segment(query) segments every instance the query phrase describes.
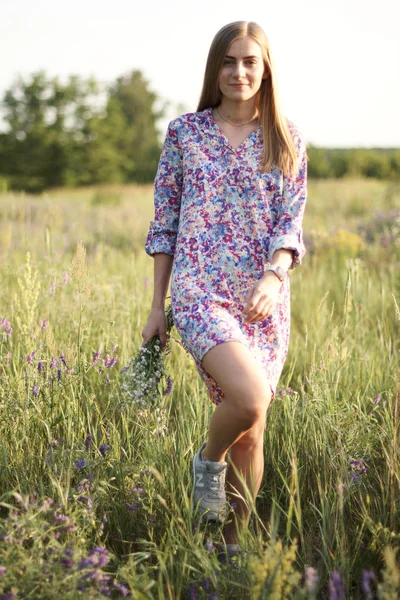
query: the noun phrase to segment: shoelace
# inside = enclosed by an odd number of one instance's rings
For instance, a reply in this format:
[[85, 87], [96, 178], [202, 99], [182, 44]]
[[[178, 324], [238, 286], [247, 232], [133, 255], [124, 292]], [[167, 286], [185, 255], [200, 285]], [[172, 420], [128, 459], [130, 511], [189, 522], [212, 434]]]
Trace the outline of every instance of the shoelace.
[[213, 497], [218, 497], [218, 495], [222, 488], [223, 480], [223, 473], [222, 473], [218, 475], [212, 475], [210, 479], [209, 488], [212, 493]]

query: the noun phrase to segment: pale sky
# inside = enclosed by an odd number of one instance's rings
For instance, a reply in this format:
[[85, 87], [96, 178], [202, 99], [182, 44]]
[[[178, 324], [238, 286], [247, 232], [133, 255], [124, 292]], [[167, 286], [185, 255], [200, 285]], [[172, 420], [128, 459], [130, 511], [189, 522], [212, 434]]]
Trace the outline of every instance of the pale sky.
[[296, 123], [307, 142], [322, 146], [400, 146], [400, 34], [400, 2], [396, 0], [245, 0], [112, 0], [0, 0], [0, 95], [10, 86], [18, 74], [25, 77], [41, 69], [64, 80], [69, 75], [94, 76], [105, 84], [134, 69], [142, 70], [152, 89], [164, 99], [172, 102], [167, 119], [160, 124], [160, 132], [165, 131], [168, 121], [178, 116], [176, 106], [181, 103], [187, 111], [195, 111], [199, 99], [208, 51], [214, 35], [223, 25], [236, 20], [253, 20], [261, 25], [270, 41], [277, 72], [281, 100], [286, 116]]

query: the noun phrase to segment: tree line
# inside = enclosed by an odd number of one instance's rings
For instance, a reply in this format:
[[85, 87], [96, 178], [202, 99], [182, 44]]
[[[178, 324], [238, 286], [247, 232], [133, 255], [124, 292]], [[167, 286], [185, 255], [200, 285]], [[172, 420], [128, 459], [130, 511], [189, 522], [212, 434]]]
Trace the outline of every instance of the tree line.
[[106, 86], [102, 85], [93, 78], [84, 79], [72, 74], [64, 84], [56, 77], [50, 78], [42, 71], [35, 73], [25, 82], [20, 76], [10, 89], [6, 90], [1, 102], [1, 113], [7, 131], [0, 133], [0, 176], [10, 189], [26, 191], [36, 193], [52, 187], [109, 183], [150, 182], [154, 177], [161, 149], [156, 122], [163, 117], [168, 103], [164, 102], [158, 109], [159, 100], [140, 71], [135, 70]]
[[[164, 116], [169, 102], [162, 102], [152, 90], [141, 71], [134, 70], [104, 86], [93, 78], [82, 78], [72, 74], [64, 84], [58, 77], [48, 77], [44, 71], [35, 72], [26, 81], [20, 76], [4, 94], [1, 101], [1, 114], [6, 130], [0, 133], [0, 187], [36, 193], [54, 187], [133, 182], [141, 183], [152, 182], [156, 173], [161, 147], [157, 125], [158, 120]], [[400, 177], [400, 149], [328, 149], [309, 145], [308, 150], [308, 169], [310, 177], [324, 178], [357, 175], [382, 179]]]

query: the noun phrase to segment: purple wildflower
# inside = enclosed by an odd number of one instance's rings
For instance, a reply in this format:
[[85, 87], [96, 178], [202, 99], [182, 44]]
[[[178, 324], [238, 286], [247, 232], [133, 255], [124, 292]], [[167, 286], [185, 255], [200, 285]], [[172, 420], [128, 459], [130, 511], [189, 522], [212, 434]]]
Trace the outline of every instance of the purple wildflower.
[[6, 567], [2, 566], [0, 566], [0, 576], [3, 576], [6, 572]]
[[90, 551], [88, 556], [94, 559], [94, 564], [95, 564], [97, 568], [101, 568], [107, 565], [109, 560], [108, 551], [106, 548], [102, 547], [96, 547]]
[[86, 450], [88, 450], [90, 445], [94, 438], [94, 436], [93, 435], [89, 433], [87, 437], [84, 442], [84, 447], [85, 445]]
[[61, 379], [61, 377], [62, 371], [60, 367], [57, 371], [57, 379], [59, 383]]
[[14, 600], [12, 599], [16, 598], [16, 593], [12, 591], [10, 592], [9, 592], [4, 595], [0, 596], [0, 600]]
[[76, 468], [81, 469], [81, 468], [85, 468], [87, 464], [86, 460], [82, 459], [75, 462], [75, 464]]
[[101, 589], [100, 590], [103, 595], [108, 597], [109, 595], [110, 597], [110, 588], [108, 587], [101, 587]]
[[32, 390], [33, 396], [36, 397], [39, 395], [39, 389], [37, 385], [35, 385], [37, 384], [33, 385]]
[[122, 597], [125, 597], [129, 595], [129, 591], [127, 587], [124, 585], [118, 583], [114, 583], [113, 586], [114, 589], [119, 592]]
[[64, 514], [60, 514], [55, 516], [55, 521], [58, 522], [69, 522], [69, 517], [66, 515]]
[[48, 322], [48, 319], [44, 319], [42, 325], [41, 329], [44, 330], [46, 330]]
[[363, 569], [362, 573], [362, 577], [361, 588], [364, 595], [367, 600], [372, 600], [373, 596], [373, 592], [371, 586], [371, 582], [375, 580], [375, 575], [373, 571], [368, 571], [370, 570]]
[[140, 506], [141, 504], [140, 500], [133, 505], [126, 503], [125, 506], [127, 510], [132, 512], [137, 510]]
[[105, 457], [108, 449], [108, 446], [104, 443], [100, 445], [99, 450], [103, 457]]
[[43, 372], [44, 368], [43, 361], [40, 360], [38, 363], [37, 367], [39, 372]]
[[317, 570], [313, 567], [309, 567], [305, 569], [305, 587], [308, 592], [311, 593], [315, 592], [317, 587], [318, 581], [318, 575]]
[[94, 367], [95, 363], [98, 361], [101, 356], [101, 351], [97, 351], [93, 357], [92, 364], [91, 362], [91, 367]]
[[67, 363], [63, 354], [61, 353], [60, 355], [60, 359], [61, 361], [68, 370], [68, 366]]
[[93, 567], [96, 561], [97, 560], [93, 557], [88, 557], [81, 559], [78, 565], [78, 570], [83, 570], [90, 567]]
[[350, 462], [350, 466], [354, 472], [355, 471], [358, 475], [363, 475], [367, 473], [367, 468], [363, 461], [361, 460], [353, 460], [351, 461]]
[[378, 394], [375, 398], [374, 402], [376, 403], [374, 404], [378, 404], [380, 402], [381, 398], [381, 394]]
[[4, 317], [0, 320], [0, 329], [4, 328], [5, 332], [8, 337], [10, 337], [13, 330], [9, 321]]
[[110, 368], [112, 368], [116, 363], [118, 359], [118, 356], [114, 356], [111, 360], [111, 358], [108, 353], [104, 361], [104, 366], [109, 369]]
[[53, 369], [57, 364], [57, 359], [53, 357], [50, 364], [50, 368]]
[[190, 585], [189, 583], [189, 596], [190, 600], [196, 600], [196, 585], [195, 583], [191, 583]]
[[328, 584], [329, 594], [329, 600], [346, 600], [343, 582], [340, 573], [335, 569], [332, 574]]
[[29, 354], [27, 356], [27, 360], [28, 364], [32, 365], [33, 364], [33, 360], [38, 351], [36, 350]]
[[167, 386], [164, 392], [163, 391], [163, 396], [167, 396], [171, 394], [173, 386], [173, 384], [172, 380], [168, 375], [167, 380]]

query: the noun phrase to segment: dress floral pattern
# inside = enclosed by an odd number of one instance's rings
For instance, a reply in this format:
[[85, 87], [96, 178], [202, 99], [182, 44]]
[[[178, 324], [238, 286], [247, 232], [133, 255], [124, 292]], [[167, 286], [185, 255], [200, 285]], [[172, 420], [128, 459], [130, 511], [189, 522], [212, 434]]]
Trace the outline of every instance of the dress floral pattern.
[[185, 114], [173, 120], [169, 124], [154, 183], [155, 218], [150, 224], [145, 246], [147, 254], [166, 253], [174, 256], [171, 279], [171, 300], [174, 322], [184, 345], [194, 358], [198, 370], [207, 387], [211, 401], [216, 405], [223, 400], [223, 392], [200, 364], [204, 356], [214, 345], [229, 341], [242, 342], [261, 364], [270, 386], [273, 398], [288, 350], [290, 327], [290, 282], [288, 277], [281, 287], [278, 301], [272, 314], [264, 321], [245, 324], [241, 315], [248, 290], [262, 276], [275, 251], [280, 248], [293, 249], [293, 268], [300, 264], [305, 253], [302, 224], [307, 192], [307, 162], [306, 149], [301, 135], [291, 120], [287, 122], [298, 152], [299, 166], [296, 176], [284, 176], [278, 167], [262, 174], [259, 167], [263, 146], [261, 126], [250, 134], [235, 151], [214, 120], [210, 106], [204, 110]]

